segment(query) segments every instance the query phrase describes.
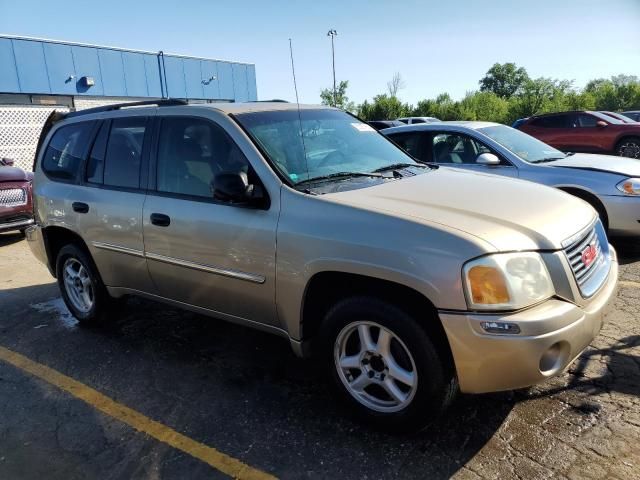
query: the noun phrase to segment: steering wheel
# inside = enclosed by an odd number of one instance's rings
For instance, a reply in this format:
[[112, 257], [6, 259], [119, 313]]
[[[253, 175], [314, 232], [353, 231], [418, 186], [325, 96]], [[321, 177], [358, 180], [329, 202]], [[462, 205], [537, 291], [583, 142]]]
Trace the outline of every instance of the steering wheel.
[[345, 155], [340, 151], [336, 150], [325, 157], [318, 163], [318, 167], [325, 167], [334, 164], [339, 164], [343, 163], [346, 159]]

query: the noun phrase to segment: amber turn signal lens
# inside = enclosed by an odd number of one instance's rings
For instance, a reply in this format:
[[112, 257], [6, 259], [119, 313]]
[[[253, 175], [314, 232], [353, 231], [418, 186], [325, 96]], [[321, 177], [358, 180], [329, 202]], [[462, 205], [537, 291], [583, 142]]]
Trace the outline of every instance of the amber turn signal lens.
[[472, 296], [473, 303], [478, 304], [501, 304], [508, 303], [510, 299], [504, 276], [500, 271], [492, 267], [479, 265], [471, 268], [467, 274]]

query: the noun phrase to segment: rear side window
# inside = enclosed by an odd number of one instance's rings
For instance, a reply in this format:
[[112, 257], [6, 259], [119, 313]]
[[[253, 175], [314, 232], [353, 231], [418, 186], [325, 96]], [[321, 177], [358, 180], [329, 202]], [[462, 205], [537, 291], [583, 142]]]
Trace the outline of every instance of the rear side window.
[[104, 164], [103, 182], [105, 186], [110, 186], [126, 188], [139, 188], [143, 141], [147, 122], [146, 117], [115, 118], [112, 123], [107, 145]]
[[532, 121], [531, 125], [538, 127], [547, 128], [566, 128], [570, 127], [570, 115], [556, 115], [554, 116], [548, 116], [539, 118]]
[[104, 169], [104, 163], [106, 148], [109, 132], [110, 121], [104, 121], [101, 126], [91, 151], [87, 165], [86, 174], [86, 178], [87, 182], [101, 184], [103, 183]]
[[51, 177], [60, 179], [71, 180], [75, 179], [82, 162], [82, 156], [86, 151], [88, 143], [90, 139], [93, 122], [82, 122], [64, 126], [57, 130], [54, 134], [47, 148], [43, 157], [42, 164], [43, 171]]
[[424, 158], [420, 158], [421, 151], [420, 150], [420, 145], [423, 134], [418, 132], [409, 132], [407, 133], [402, 133], [394, 134], [389, 136], [395, 143], [412, 156], [421, 160], [428, 160]]

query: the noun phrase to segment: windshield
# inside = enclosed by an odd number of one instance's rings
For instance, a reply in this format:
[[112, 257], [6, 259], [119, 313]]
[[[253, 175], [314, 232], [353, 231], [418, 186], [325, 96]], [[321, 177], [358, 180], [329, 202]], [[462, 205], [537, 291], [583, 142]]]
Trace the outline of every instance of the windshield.
[[501, 125], [481, 128], [477, 130], [487, 136], [504, 147], [523, 160], [530, 163], [536, 163], [565, 158], [566, 154], [554, 148], [519, 130], [509, 127]]
[[326, 109], [301, 109], [293, 110], [258, 112], [239, 114], [235, 117], [267, 155], [274, 166], [295, 185], [308, 180], [331, 175], [353, 173], [357, 174], [372, 173], [400, 164], [421, 166], [405, 153], [368, 125], [341, 111]]

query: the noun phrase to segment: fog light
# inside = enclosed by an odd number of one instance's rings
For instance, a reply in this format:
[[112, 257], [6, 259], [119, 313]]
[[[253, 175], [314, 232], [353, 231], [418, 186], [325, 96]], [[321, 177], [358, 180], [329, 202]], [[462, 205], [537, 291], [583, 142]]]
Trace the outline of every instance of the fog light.
[[514, 323], [504, 322], [500, 322], [492, 321], [490, 322], [484, 321], [480, 323], [481, 327], [488, 333], [497, 334], [520, 334], [520, 329], [518, 325]]
[[564, 367], [568, 359], [570, 347], [567, 342], [561, 341], [563, 342], [558, 342], [549, 347], [542, 355], [540, 361], [539, 366], [541, 373], [548, 375], [552, 375], [559, 372]]

